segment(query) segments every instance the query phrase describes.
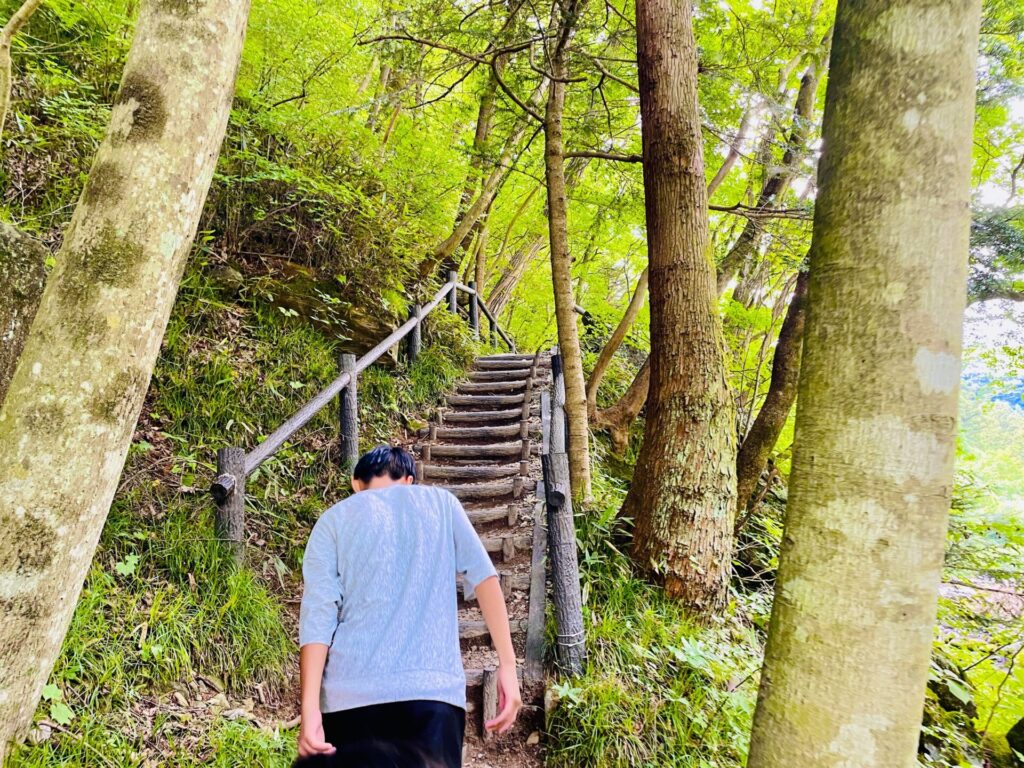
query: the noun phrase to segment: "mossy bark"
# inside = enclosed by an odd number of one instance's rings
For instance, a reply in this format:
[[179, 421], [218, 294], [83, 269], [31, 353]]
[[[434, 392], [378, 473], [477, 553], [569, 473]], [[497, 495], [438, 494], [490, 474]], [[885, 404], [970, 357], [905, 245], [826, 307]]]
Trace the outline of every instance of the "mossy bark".
[[724, 346], [713, 265], [708, 252], [708, 212], [697, 89], [697, 54], [690, 3], [685, 0], [638, 0], [636, 7], [646, 220], [648, 241], [651, 330], [650, 381], [644, 439], [623, 513], [635, 521], [632, 555], [641, 570], [660, 582], [698, 618], [710, 617], [724, 607], [731, 561], [736, 459], [735, 408], [726, 380]]
[[589, 430], [581, 350], [577, 325], [571, 270], [572, 262], [568, 238], [567, 192], [563, 136], [563, 118], [567, 73], [565, 48], [568, 44], [578, 7], [570, 1], [567, 7], [562, 7], [556, 42], [550, 55], [550, 62], [553, 78], [550, 82], [545, 113], [545, 174], [548, 203], [549, 248], [558, 339], [563, 364], [565, 387], [565, 408], [568, 426], [568, 452], [572, 493], [575, 500], [588, 500], [591, 496], [591, 483]]
[[60, 647], [113, 496], [209, 186], [229, 114], [249, 5], [248, 0], [146, 0], [142, 5], [110, 123], [69, 228], [0, 413], [0, 597], [0, 747], [27, 727]]
[[798, 396], [795, 450], [780, 565], [748, 765], [752, 768], [910, 768], [914, 766], [932, 643], [951, 489], [967, 264], [972, 123], [980, 8], [978, 0], [839, 0], [825, 111], [824, 135], [810, 264], [809, 302]]
[[6, 393], [38, 307], [45, 283], [45, 263], [48, 252], [42, 244], [8, 224], [0, 222], [0, 405], [4, 401]]

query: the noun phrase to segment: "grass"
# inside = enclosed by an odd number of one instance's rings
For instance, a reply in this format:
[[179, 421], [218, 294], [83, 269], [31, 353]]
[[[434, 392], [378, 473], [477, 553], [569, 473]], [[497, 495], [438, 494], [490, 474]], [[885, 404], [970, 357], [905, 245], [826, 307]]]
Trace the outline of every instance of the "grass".
[[[4, 767], [65, 766], [187, 766], [287, 766], [294, 757], [294, 735], [275, 726], [295, 714], [289, 691], [296, 664], [295, 599], [299, 593], [301, 554], [311, 525], [328, 505], [348, 493], [348, 479], [337, 467], [335, 409], [328, 407], [247, 480], [247, 531], [250, 542], [244, 566], [236, 567], [213, 533], [213, 506], [205, 491], [213, 477], [215, 449], [230, 444], [253, 446], [335, 376], [339, 336], [270, 306], [263, 292], [228, 296], [210, 278], [201, 252], [194, 257], [184, 279], [117, 494], [46, 693], [36, 712], [36, 734], [50, 737], [14, 748]], [[463, 322], [440, 311], [429, 317], [423, 351], [416, 363], [371, 367], [360, 379], [362, 441], [367, 446], [393, 438], [404, 422], [428, 415], [478, 352]], [[211, 681], [230, 707], [255, 712], [260, 728], [245, 718], [226, 720], [199, 679]]]
[[747, 616], [765, 608], [761, 598], [736, 598], [727, 615], [711, 627], [697, 627], [662, 591], [635, 576], [627, 556], [614, 542], [621, 539], [623, 522], [615, 519], [624, 491], [598, 464], [595, 487], [598, 504], [577, 517], [588, 659], [582, 678], [559, 681], [554, 688], [561, 701], [549, 718], [549, 764], [555, 768], [584, 765], [605, 767], [676, 766], [683, 768], [739, 767], [745, 759], [755, 698], [761, 650], [758, 632]]

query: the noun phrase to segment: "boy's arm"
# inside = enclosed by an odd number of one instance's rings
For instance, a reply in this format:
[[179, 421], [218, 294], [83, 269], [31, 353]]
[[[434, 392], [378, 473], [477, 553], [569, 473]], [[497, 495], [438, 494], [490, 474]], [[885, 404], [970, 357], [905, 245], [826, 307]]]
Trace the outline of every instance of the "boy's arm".
[[298, 745], [300, 756], [304, 757], [316, 754], [332, 754], [336, 749], [325, 741], [319, 702], [321, 683], [329, 646], [322, 643], [309, 643], [300, 648], [300, 692], [301, 700], [300, 711], [301, 721]]
[[322, 679], [330, 644], [337, 629], [339, 608], [342, 600], [338, 571], [338, 556], [334, 533], [327, 520], [321, 518], [311, 533], [303, 558], [303, 575], [304, 585], [299, 624], [300, 664], [300, 716], [299, 750], [301, 756], [322, 753], [331, 754], [335, 748], [325, 742], [320, 709], [320, 694]]
[[507, 610], [498, 577], [490, 576], [474, 587], [476, 599], [497, 652], [499, 661], [498, 674], [498, 705], [499, 711], [495, 718], [485, 723], [485, 727], [489, 730], [503, 733], [511, 728], [522, 705], [516, 666], [516, 658], [511, 636]]

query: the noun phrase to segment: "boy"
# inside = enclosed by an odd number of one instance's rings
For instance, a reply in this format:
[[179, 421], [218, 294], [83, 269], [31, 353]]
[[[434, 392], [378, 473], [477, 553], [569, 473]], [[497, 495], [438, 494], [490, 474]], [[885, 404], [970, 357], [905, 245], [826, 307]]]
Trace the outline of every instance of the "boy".
[[455, 571], [461, 572], [473, 590], [498, 654], [498, 716], [484, 725], [501, 733], [512, 727], [521, 705], [515, 658], [504, 599], [493, 564], [457, 498], [445, 489], [413, 485], [416, 464], [405, 449], [380, 446], [361, 457], [353, 472], [353, 495], [325, 511], [310, 535], [303, 562], [304, 590], [299, 624], [301, 707], [299, 756], [331, 755], [336, 749], [369, 739], [408, 744], [444, 768], [460, 767], [465, 718], [465, 678], [459, 647]]

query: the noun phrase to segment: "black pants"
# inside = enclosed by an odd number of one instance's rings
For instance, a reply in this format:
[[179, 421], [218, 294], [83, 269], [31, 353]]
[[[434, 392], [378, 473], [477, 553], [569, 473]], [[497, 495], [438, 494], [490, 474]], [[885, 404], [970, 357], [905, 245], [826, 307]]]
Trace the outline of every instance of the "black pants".
[[461, 768], [466, 711], [449, 703], [426, 700], [413, 700], [374, 705], [323, 714], [324, 739], [338, 749], [334, 766], [356, 768]]

